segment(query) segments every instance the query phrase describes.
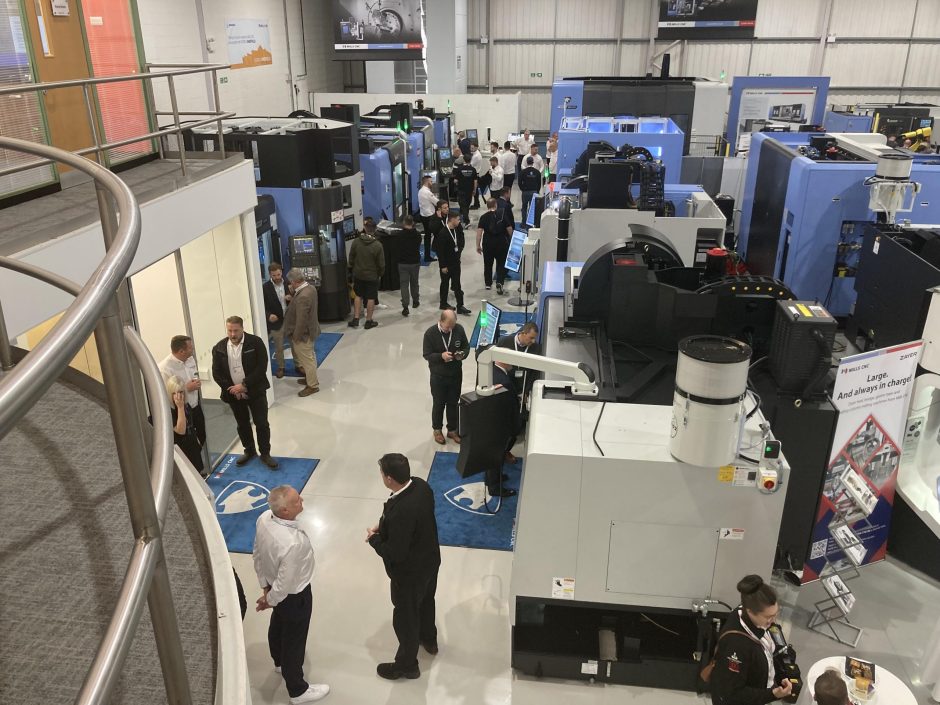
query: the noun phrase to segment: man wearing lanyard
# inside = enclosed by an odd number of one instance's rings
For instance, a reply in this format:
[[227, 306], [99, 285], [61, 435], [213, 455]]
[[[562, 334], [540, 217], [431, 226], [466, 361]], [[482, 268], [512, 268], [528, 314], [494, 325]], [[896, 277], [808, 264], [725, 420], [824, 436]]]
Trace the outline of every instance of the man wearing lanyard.
[[193, 341], [189, 336], [177, 335], [170, 340], [170, 354], [160, 362], [159, 367], [165, 383], [172, 377], [177, 377], [185, 384], [186, 403], [191, 407], [191, 419], [195, 430], [196, 438], [201, 446], [205, 446], [206, 438], [206, 423], [200, 400], [201, 383], [194, 355]]
[[522, 135], [515, 140], [516, 154], [517, 158], [515, 172], [517, 179], [523, 168], [523, 159], [529, 156], [531, 147], [535, 144], [535, 139], [530, 134], [529, 129], [525, 129]]
[[461, 439], [457, 432], [458, 426], [458, 405], [462, 383], [462, 362], [469, 349], [469, 343], [464, 329], [457, 321], [456, 314], [451, 310], [443, 310], [439, 322], [426, 330], [423, 339], [423, 357], [428, 362], [430, 373], [430, 388], [433, 402], [432, 409], [432, 428], [435, 441], [439, 444], [444, 444], [443, 423], [445, 408], [447, 417], [447, 437], [459, 444]]
[[422, 185], [418, 192], [419, 212], [424, 231], [424, 262], [429, 263], [435, 259], [431, 256], [433, 229], [433, 221], [438, 200], [431, 189], [432, 178], [429, 176], [422, 177]]
[[282, 485], [271, 490], [268, 499], [269, 509], [258, 518], [253, 553], [253, 563], [263, 594], [256, 602], [256, 611], [273, 610], [268, 631], [269, 650], [276, 670], [281, 673], [288, 690], [291, 705], [314, 702], [324, 698], [331, 691], [328, 684], [308, 684], [304, 677], [303, 666], [312, 608], [311, 582], [315, 564], [314, 553], [308, 536], [298, 524], [297, 518], [303, 510], [303, 500], [293, 487]]
[[[535, 380], [536, 372], [519, 367], [512, 367], [506, 371], [512, 380], [515, 388], [514, 393], [520, 396], [518, 404], [519, 412], [513, 434], [509, 441], [506, 452], [506, 462], [514, 463], [516, 459], [511, 450], [515, 443], [519, 433], [525, 428], [528, 415], [527, 411], [526, 398]], [[534, 322], [530, 321], [525, 323], [515, 335], [508, 335], [501, 338], [497, 344], [498, 347], [506, 348], [534, 355], [541, 355], [541, 349], [537, 341], [539, 333], [538, 327]]]
[[465, 244], [465, 240], [463, 230], [460, 224], [460, 215], [456, 213], [449, 213], [444, 227], [437, 233], [434, 243], [434, 248], [437, 254], [441, 280], [440, 291], [440, 310], [447, 310], [451, 308], [448, 303], [448, 287], [454, 292], [457, 305], [456, 309], [459, 314], [467, 315], [471, 313], [464, 305], [464, 296], [460, 282], [461, 270], [460, 256]]
[[282, 267], [278, 262], [273, 262], [268, 265], [270, 279], [263, 286], [263, 296], [268, 332], [273, 341], [275, 359], [277, 366], [275, 373], [277, 378], [282, 378], [285, 372], [284, 341], [285, 336], [283, 327], [284, 317], [292, 297], [291, 292], [284, 281]]

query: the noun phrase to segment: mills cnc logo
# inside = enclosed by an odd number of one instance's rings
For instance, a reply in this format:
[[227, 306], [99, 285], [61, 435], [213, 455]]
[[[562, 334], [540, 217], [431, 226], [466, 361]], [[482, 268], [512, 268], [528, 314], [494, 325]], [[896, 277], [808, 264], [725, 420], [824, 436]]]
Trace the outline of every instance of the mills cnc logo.
[[222, 515], [229, 515], [254, 511], [266, 508], [269, 492], [268, 488], [256, 483], [242, 480], [236, 480], [227, 485], [218, 495], [216, 501], [216, 513]]
[[450, 503], [459, 509], [474, 514], [490, 517], [497, 516], [486, 509], [486, 487], [484, 482], [474, 482], [455, 487], [445, 493], [444, 496]]

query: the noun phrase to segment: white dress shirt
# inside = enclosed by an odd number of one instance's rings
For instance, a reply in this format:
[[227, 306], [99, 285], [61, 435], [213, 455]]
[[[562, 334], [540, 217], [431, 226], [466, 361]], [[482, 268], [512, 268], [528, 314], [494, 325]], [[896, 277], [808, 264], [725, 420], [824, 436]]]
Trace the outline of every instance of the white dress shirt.
[[426, 186], [422, 186], [419, 190], [418, 196], [419, 208], [419, 212], [421, 216], [426, 218], [434, 215], [435, 209], [436, 209], [437, 199], [431, 189]]
[[531, 156], [534, 162], [532, 166], [541, 173], [544, 169], [544, 164], [543, 160], [541, 156], [537, 154], [533, 155], [529, 154], [523, 158], [522, 168], [526, 168], [528, 165], [528, 157]]
[[517, 163], [517, 154], [509, 150], [505, 150], [500, 155], [500, 164], [503, 170], [504, 176], [507, 174], [515, 174], [516, 165]]
[[391, 493], [389, 498], [393, 498], [398, 496], [402, 493], [412, 484], [412, 480], [409, 478], [408, 482], [404, 485], [397, 491]]
[[[159, 368], [165, 382], [174, 376], [180, 379], [184, 384], [198, 378], [198, 372], [196, 362], [194, 357], [190, 356], [185, 362], [178, 359], [171, 353], [159, 363]], [[199, 389], [191, 391], [186, 391], [186, 402], [194, 409], [199, 403]]]
[[311, 583], [315, 564], [315, 556], [308, 536], [298, 525], [297, 520], [288, 520], [275, 517], [271, 510], [267, 510], [257, 520], [253, 556], [254, 567], [261, 588], [270, 587], [267, 597], [268, 604], [273, 607], [281, 603], [287, 596], [301, 592]]
[[491, 167], [490, 172], [492, 179], [490, 189], [492, 193], [503, 188], [504, 178], [504, 169], [498, 165], [495, 167]]
[[518, 154], [527, 155], [529, 154], [531, 146], [535, 144], [535, 139], [532, 135], [526, 140], [523, 133], [515, 142], [518, 152]]
[[244, 341], [244, 336], [240, 343], [235, 346], [230, 339], [227, 344], [227, 354], [229, 366], [230, 376], [234, 385], [238, 385], [243, 383], [245, 378], [245, 374], [242, 363], [242, 352]]
[[280, 284], [276, 284], [272, 283], [283, 312], [286, 312], [287, 305], [286, 296], [286, 286], [283, 278]]
[[488, 172], [489, 162], [485, 161], [479, 149], [472, 153], [470, 159], [470, 165], [476, 169], [478, 176], [483, 176]]

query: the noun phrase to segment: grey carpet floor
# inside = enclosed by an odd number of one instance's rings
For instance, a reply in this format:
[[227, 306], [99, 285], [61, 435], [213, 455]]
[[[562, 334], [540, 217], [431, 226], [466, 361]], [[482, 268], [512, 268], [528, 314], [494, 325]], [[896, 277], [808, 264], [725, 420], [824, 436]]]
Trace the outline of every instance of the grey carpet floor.
[[[69, 386], [57, 383], [0, 444], [0, 595], [0, 702], [24, 705], [73, 702], [108, 623], [132, 547], [132, 533], [108, 413], [96, 400]], [[203, 560], [195, 520], [175, 487], [165, 523], [166, 554], [194, 703], [213, 703], [216, 669], [215, 605], [207, 566]], [[139, 705], [167, 702], [149, 615], [146, 609], [112, 702]]]

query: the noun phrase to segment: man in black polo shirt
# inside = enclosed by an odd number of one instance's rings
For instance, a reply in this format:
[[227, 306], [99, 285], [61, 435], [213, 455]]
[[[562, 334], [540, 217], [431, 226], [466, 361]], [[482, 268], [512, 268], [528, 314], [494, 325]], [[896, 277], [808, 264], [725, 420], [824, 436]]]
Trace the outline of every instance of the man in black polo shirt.
[[478, 185], [478, 175], [477, 171], [465, 158], [454, 167], [453, 172], [457, 187], [458, 201], [462, 223], [467, 227], [470, 223], [469, 212], [471, 201]]
[[469, 343], [464, 329], [457, 321], [456, 314], [451, 310], [443, 310], [438, 322], [425, 331], [423, 339], [423, 357], [428, 362], [430, 373], [430, 387], [433, 401], [432, 410], [432, 427], [435, 441], [440, 444], [444, 444], [443, 423], [445, 408], [447, 415], [447, 437], [459, 444], [461, 439], [457, 432], [458, 426], [458, 405], [462, 383], [462, 362], [469, 351]]

